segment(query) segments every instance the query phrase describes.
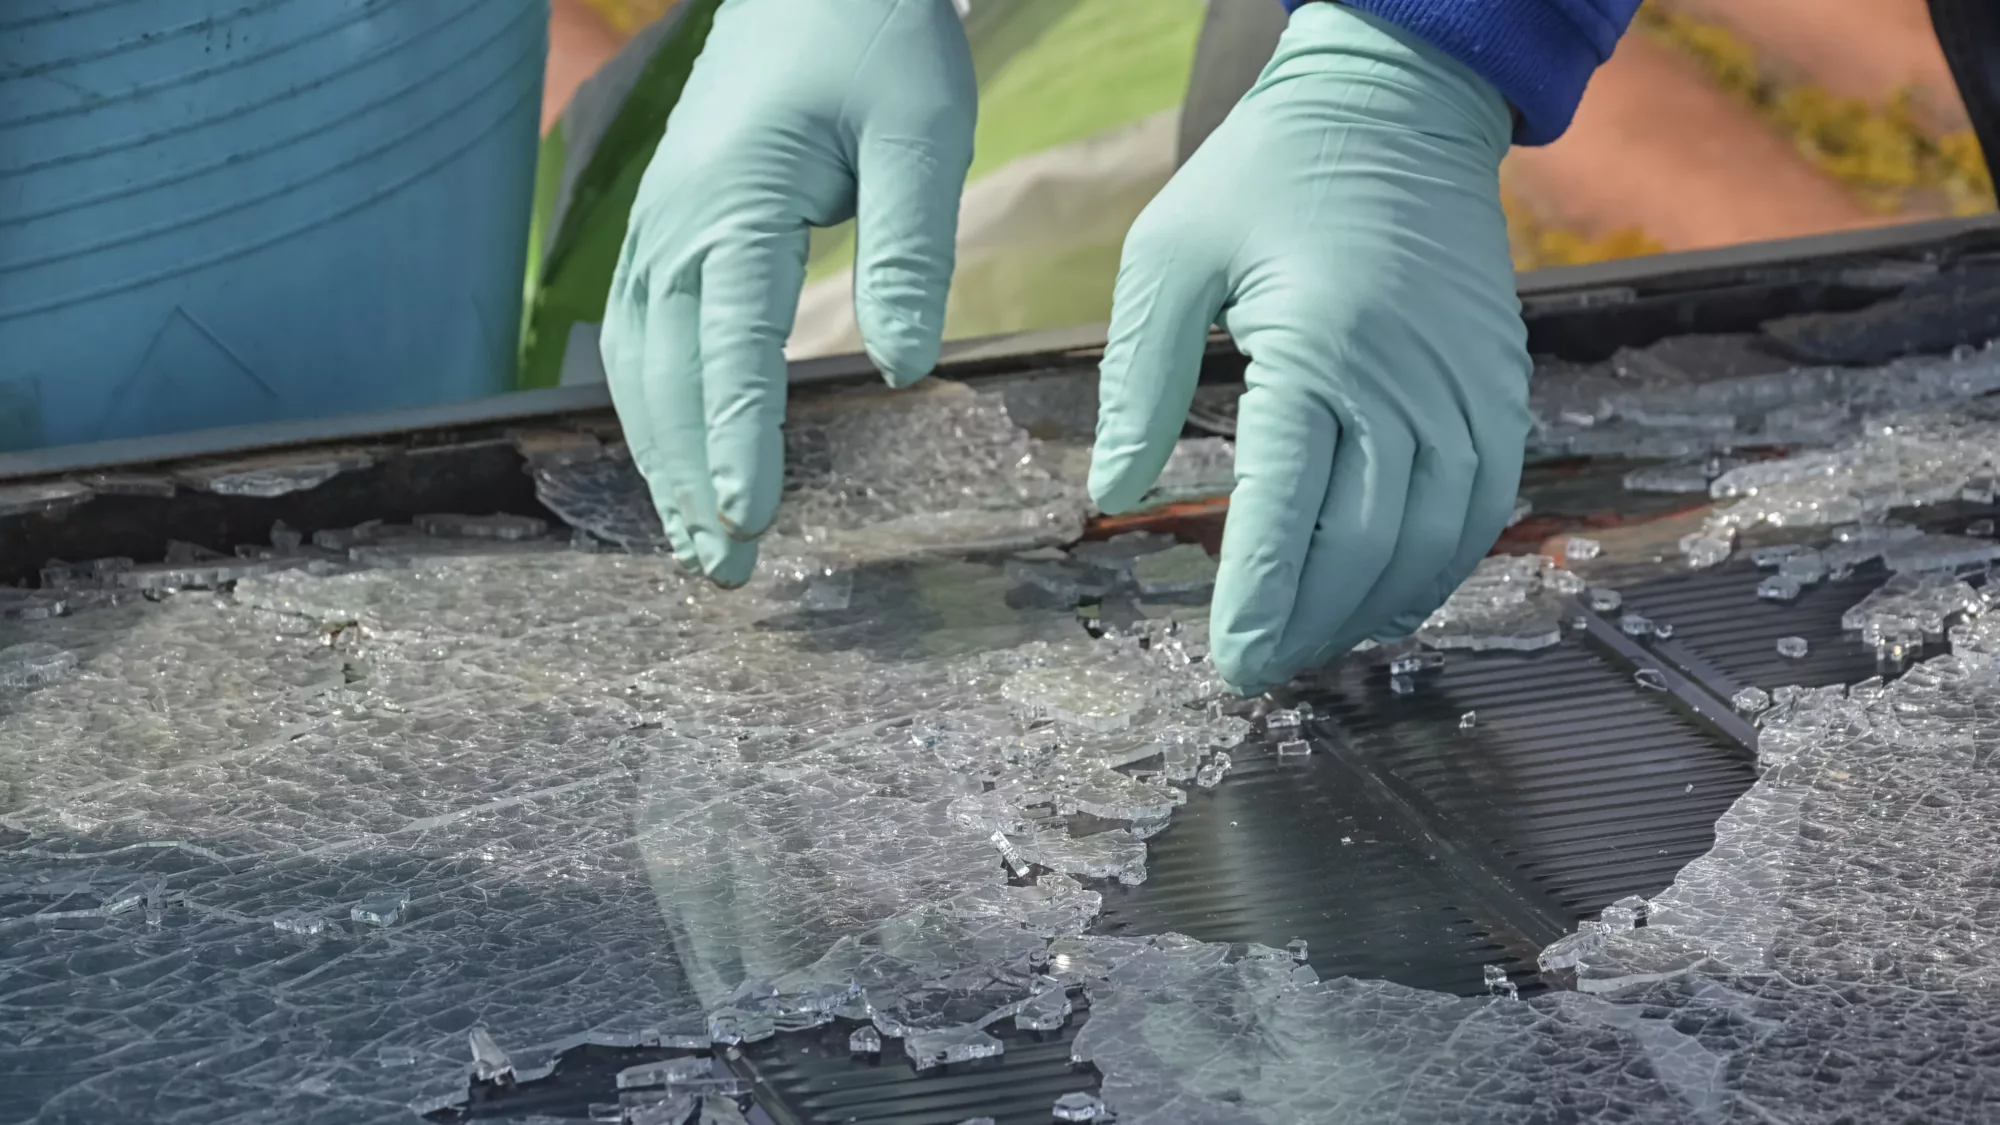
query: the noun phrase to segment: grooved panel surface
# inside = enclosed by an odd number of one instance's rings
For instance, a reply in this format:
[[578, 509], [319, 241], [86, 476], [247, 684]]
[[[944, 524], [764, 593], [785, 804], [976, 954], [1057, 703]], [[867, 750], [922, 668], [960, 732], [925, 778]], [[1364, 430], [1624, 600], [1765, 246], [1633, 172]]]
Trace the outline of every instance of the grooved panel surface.
[[[1711, 844], [1713, 822], [1753, 779], [1748, 752], [1676, 707], [1670, 696], [1638, 688], [1628, 671], [1571, 639], [1542, 653], [1457, 656], [1438, 674], [1419, 677], [1413, 694], [1392, 694], [1381, 670], [1344, 669], [1318, 699], [1356, 755], [1374, 767], [1432, 823], [1565, 930], [1621, 896], [1654, 893]], [[1460, 718], [1470, 711], [1477, 716], [1471, 731], [1459, 730]]]

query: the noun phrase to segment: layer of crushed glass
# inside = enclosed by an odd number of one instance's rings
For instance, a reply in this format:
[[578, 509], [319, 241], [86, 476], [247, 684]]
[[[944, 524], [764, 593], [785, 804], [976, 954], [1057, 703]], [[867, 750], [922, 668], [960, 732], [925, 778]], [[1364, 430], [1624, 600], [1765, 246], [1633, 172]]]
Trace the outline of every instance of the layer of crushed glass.
[[[573, 1043], [727, 1045], [849, 1017], [940, 1066], [1001, 1051], [996, 1026], [1048, 1029], [1091, 1007], [1073, 1051], [1104, 1074], [1102, 1097], [1122, 1122], [1537, 1121], [1563, 1116], [1622, 1121], [1989, 1120], [2000, 1012], [1993, 752], [2000, 744], [2000, 648], [1972, 546], [1871, 529], [1816, 546], [1830, 569], [1867, 547], [1911, 578], [1855, 610], [1874, 633], [1947, 631], [1949, 648], [1891, 683], [1780, 691], [1758, 713], [1763, 778], [1722, 818], [1715, 848], [1650, 903], [1624, 903], [1544, 955], [1579, 991], [1463, 998], [1315, 974], [1296, 951], [1084, 933], [1102, 905], [1089, 880], [1144, 881], [1150, 840], [1195, 787], [1222, 785], [1248, 724], [1229, 713], [1185, 603], [1204, 595], [1213, 571], [1172, 543], [1144, 536], [1066, 550], [1086, 515], [1077, 450], [1030, 439], [993, 398], [950, 387], [866, 414], [805, 414], [793, 427], [787, 514], [749, 588], [719, 593], [676, 567], [616, 450], [536, 465], [542, 497], [580, 536], [495, 535], [496, 523], [448, 519], [305, 539], [282, 533], [231, 566], [193, 557], [139, 582], [124, 565], [57, 573], [68, 612], [19, 612], [0, 647], [0, 1074], [0, 1120], [399, 1121], [463, 1095], [468, 1076], [529, 1078]], [[1979, 418], [1959, 413], [1930, 426], [1853, 436], [1835, 468], [1768, 469], [1725, 521], [1798, 508], [1804, 489], [1846, 488], [1862, 498], [1811, 524], [1879, 528], [1888, 507], [1960, 495], [1984, 468]], [[1548, 559], [1491, 559], [1414, 638], [1427, 649], [1527, 649], [1555, 642], [1568, 614], [1619, 606]], [[1079, 598], [1119, 599], [1131, 623], [1093, 638], [1077, 622]], [[701, 1077], [636, 1076], [661, 1115]], [[1225, 451], [1203, 445], [1183, 457], [1190, 482], [1221, 473]]]

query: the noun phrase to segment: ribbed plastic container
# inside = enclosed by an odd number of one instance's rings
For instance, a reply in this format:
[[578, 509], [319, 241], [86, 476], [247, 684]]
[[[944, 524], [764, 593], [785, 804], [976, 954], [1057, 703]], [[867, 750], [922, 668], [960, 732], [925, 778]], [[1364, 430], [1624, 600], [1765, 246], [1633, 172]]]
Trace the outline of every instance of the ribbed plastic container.
[[504, 391], [512, 382], [547, 30], [547, 0], [0, 0], [0, 449], [16, 449], [465, 399]]

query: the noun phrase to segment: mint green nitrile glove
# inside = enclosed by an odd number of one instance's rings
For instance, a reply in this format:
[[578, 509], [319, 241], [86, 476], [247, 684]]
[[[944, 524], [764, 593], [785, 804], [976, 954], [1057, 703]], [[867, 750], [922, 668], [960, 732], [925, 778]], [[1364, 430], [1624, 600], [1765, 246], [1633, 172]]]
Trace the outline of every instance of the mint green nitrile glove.
[[951, 0], [725, 0], [641, 184], [607, 303], [601, 345], [609, 386], [636, 464], [646, 478], [677, 557], [723, 586], [743, 585], [755, 570], [756, 539], [773, 521], [781, 492], [786, 365], [782, 349], [791, 329], [804, 276], [809, 228], [857, 218], [855, 313], [867, 351], [892, 386], [920, 380], [936, 364], [954, 255], [958, 202], [971, 158], [977, 95], [969, 46]]
[[1365, 640], [1412, 632], [1490, 549], [1512, 512], [1530, 418], [1526, 403], [1529, 369], [1498, 192], [1497, 168], [1510, 140], [1510, 110], [1493, 88], [1454, 61], [1391, 25], [1329, 2], [1300, 7], [1258, 82], [1141, 215], [1128, 236], [1117, 281], [1090, 488], [1106, 512], [1131, 509], [1156, 479], [1184, 423], [1209, 325], [1220, 322], [1251, 361], [1238, 417], [1235, 476], [1211, 618], [1211, 648], [1220, 674], [1239, 691], [1262, 691]]

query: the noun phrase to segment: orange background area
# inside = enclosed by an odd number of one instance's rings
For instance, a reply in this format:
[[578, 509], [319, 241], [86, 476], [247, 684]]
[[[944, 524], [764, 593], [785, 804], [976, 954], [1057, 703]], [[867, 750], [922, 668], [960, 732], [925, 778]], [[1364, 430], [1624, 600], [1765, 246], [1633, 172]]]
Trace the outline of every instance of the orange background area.
[[[1659, 33], [1660, 23], [1642, 18], [1593, 80], [1569, 134], [1547, 148], [1515, 150], [1503, 166], [1502, 188], [1515, 229], [1516, 262], [1524, 267], [1663, 250], [1682, 250], [1929, 218], [1967, 208], [1930, 189], [1885, 192], [1841, 173], [1756, 97], [1802, 88], [1890, 118], [1900, 96], [1907, 127], [1933, 140], [1965, 129], [1965, 116], [1921, 0], [1648, 0], [1647, 15], [1694, 21], [1704, 39], [1695, 47]], [[637, 24], [670, 6], [673, 0], [554, 0], [543, 122], [545, 130], [582, 80], [612, 55]], [[1759, 94], [1745, 95], [1700, 48], [1717, 44], [1726, 59], [1753, 58]]]

